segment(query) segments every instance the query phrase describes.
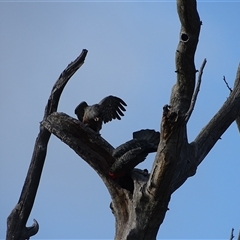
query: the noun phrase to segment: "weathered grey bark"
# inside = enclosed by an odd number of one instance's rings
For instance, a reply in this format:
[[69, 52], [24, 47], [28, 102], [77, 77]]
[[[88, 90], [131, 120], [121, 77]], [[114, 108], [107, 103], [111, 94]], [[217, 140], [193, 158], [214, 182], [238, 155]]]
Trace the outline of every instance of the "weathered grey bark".
[[[20, 240], [29, 239], [33, 235], [37, 233], [39, 227], [37, 222], [34, 219], [34, 223], [32, 227], [26, 227], [26, 223], [28, 219], [33, 206], [41, 176], [42, 171], [44, 164], [47, 151], [47, 145], [50, 138], [51, 133], [42, 126], [40, 126], [40, 130], [37, 138], [35, 144], [31, 162], [29, 168], [22, 191], [19, 199], [17, 204], [12, 211], [8, 217], [7, 222], [7, 231], [6, 240]], [[83, 50], [82, 52], [76, 60], [68, 65], [67, 67], [61, 74], [53, 87], [52, 91], [47, 103], [44, 114], [43, 121], [52, 113], [57, 111], [58, 103], [62, 92], [64, 88], [68, 81], [72, 76], [81, 66], [84, 62], [85, 58], [87, 54], [87, 50]]]
[[[196, 71], [194, 63], [194, 56], [198, 41], [201, 23], [197, 11], [195, 1], [177, 1], [178, 11], [182, 25], [179, 45], [176, 54], [176, 62], [177, 82], [173, 89], [170, 101], [171, 107], [165, 105], [164, 109], [161, 127], [161, 138], [158, 150], [151, 173], [147, 175], [138, 171], [133, 171], [132, 176], [134, 183], [134, 190], [133, 194], [123, 189], [108, 177], [108, 170], [113, 162], [111, 155], [111, 148], [102, 148], [104, 140], [90, 131], [84, 128], [82, 124], [62, 113], [55, 113], [49, 116], [42, 124], [46, 128], [75, 150], [75, 152], [95, 169], [106, 185], [112, 198], [112, 207], [116, 220], [116, 232], [115, 239], [123, 240], [126, 239], [155, 239], [160, 226], [164, 219], [168, 206], [172, 192], [180, 186], [187, 178], [195, 173], [196, 167], [195, 163], [192, 159], [194, 155], [194, 148], [187, 142], [186, 123], [186, 114], [189, 110], [195, 85], [195, 77]], [[94, 147], [88, 145], [94, 141]], [[103, 157], [104, 153], [108, 154]], [[98, 140], [94, 140], [97, 136]]]
[[[68, 145], [82, 158], [91, 166], [95, 169], [106, 185], [112, 198], [112, 209], [116, 219], [116, 240], [133, 239], [155, 239], [160, 226], [164, 219], [172, 193], [177, 189], [185, 182], [187, 178], [194, 175], [198, 166], [224, 132], [237, 117], [240, 109], [240, 67], [238, 70], [234, 89], [227, 100], [219, 111], [200, 133], [192, 143], [188, 143], [186, 126], [194, 106], [194, 102], [200, 87], [200, 83], [195, 87], [195, 81], [196, 71], [194, 63], [194, 56], [198, 41], [201, 23], [197, 12], [195, 0], [177, 0], [177, 8], [181, 23], [180, 39], [176, 54], [176, 65], [177, 81], [172, 90], [170, 101], [170, 105], [164, 106], [161, 124], [161, 137], [157, 153], [150, 174], [135, 169], [132, 173], [132, 177], [134, 184], [134, 190], [132, 195], [128, 190], [123, 189], [108, 176], [108, 170], [114, 160], [111, 155], [112, 147], [103, 139], [90, 130], [85, 128], [83, 124], [63, 113], [53, 113], [41, 124]], [[202, 67], [201, 74], [205, 63]]]
[[[51, 110], [47, 107], [40, 129], [46, 136], [43, 144], [35, 144], [42, 151], [42, 157], [34, 155], [32, 162], [38, 161], [37, 180], [32, 189], [28, 184], [29, 173], [18, 204], [11, 214], [8, 219], [8, 231], [13, 235], [8, 235], [8, 239], [23, 239], [19, 231], [23, 231], [33, 203], [38, 185], [46, 153], [47, 142], [51, 132], [70, 147], [97, 172], [105, 184], [112, 198], [111, 206], [116, 220], [116, 229], [115, 240], [122, 240], [127, 239], [150, 240], [155, 239], [160, 226], [164, 219], [172, 193], [182, 185], [189, 177], [194, 175], [198, 166], [224, 132], [239, 115], [240, 111], [240, 66], [238, 70], [234, 88], [229, 97], [219, 111], [203, 129], [192, 143], [188, 143], [186, 126], [192, 112], [200, 84], [195, 90], [196, 72], [194, 58], [199, 36], [201, 23], [196, 6], [196, 0], [177, 0], [177, 9], [181, 23], [180, 38], [176, 53], [176, 67], [177, 81], [172, 90], [170, 104], [163, 107], [163, 114], [161, 122], [161, 136], [158, 150], [150, 174], [147, 174], [143, 171], [136, 169], [131, 174], [134, 185], [133, 193], [124, 189], [108, 176], [109, 169], [115, 160], [112, 156], [113, 147], [100, 136], [77, 120], [63, 113], [56, 113], [56, 107]], [[31, 199], [31, 204], [26, 213], [23, 212], [27, 198]], [[32, 190], [34, 197], [29, 198]], [[29, 172], [32, 172], [31, 167], [31, 163]], [[20, 217], [22, 213], [24, 218]], [[76, 68], [69, 77], [74, 73]], [[50, 101], [54, 101], [53, 97]]]

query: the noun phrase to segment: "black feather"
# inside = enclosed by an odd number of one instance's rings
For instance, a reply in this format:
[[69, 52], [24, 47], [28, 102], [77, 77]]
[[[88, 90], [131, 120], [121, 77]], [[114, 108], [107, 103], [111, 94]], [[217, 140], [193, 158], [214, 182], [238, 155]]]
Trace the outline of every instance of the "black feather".
[[145, 160], [148, 154], [152, 152], [156, 152], [160, 139], [160, 133], [154, 130], [144, 129], [146, 130], [141, 130], [133, 133], [133, 139], [119, 146], [113, 151], [113, 155], [116, 159], [116, 160], [110, 169], [110, 173], [120, 173], [129, 172], [141, 162]]

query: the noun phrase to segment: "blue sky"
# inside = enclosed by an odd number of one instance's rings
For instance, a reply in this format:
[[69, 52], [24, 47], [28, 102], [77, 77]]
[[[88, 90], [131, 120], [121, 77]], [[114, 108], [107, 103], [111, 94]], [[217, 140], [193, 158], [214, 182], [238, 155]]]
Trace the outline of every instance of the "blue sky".
[[[1, 118], [0, 153], [1, 166], [0, 171], [0, 213], [0, 239], [5, 237], [7, 217], [18, 200], [29, 165], [35, 141], [46, 103], [53, 85], [64, 68], [79, 55], [84, 47], [89, 51], [84, 65], [70, 80], [62, 95], [58, 111], [74, 116], [74, 110], [79, 102], [85, 100], [90, 104], [98, 102], [107, 95], [115, 95], [121, 97], [128, 104], [126, 113], [121, 121], [114, 121], [103, 126], [101, 135], [115, 147], [131, 138], [133, 131], [146, 128], [159, 129], [163, 106], [168, 103], [172, 87], [176, 80], [175, 69], [175, 52], [178, 42], [180, 26], [176, 10], [176, 5], [173, 1], [135, 2], [80, 2], [36, 3], [16, 2], [0, 2], [0, 103]], [[29, 226], [35, 217], [40, 225], [39, 233], [31, 239], [113, 239], [115, 220], [109, 208], [111, 200], [106, 188], [96, 173], [66, 145], [52, 135], [49, 143], [46, 161], [34, 206], [29, 219]], [[158, 234], [158, 239], [228, 239], [233, 226], [236, 235], [240, 228], [240, 193], [239, 189], [240, 177], [240, 135], [234, 122], [199, 167], [195, 176], [188, 179], [186, 183], [173, 194], [167, 214]], [[197, 70], [205, 57], [208, 61], [205, 68], [197, 104], [188, 125], [189, 141], [192, 141], [225, 101], [229, 93], [222, 79], [224, 74], [231, 87], [233, 85], [240, 58], [240, 36], [239, 32], [240, 18], [240, 1], [199, 1], [198, 10], [203, 23], [195, 61]], [[150, 169], [155, 155], [151, 153], [146, 161], [138, 167]]]

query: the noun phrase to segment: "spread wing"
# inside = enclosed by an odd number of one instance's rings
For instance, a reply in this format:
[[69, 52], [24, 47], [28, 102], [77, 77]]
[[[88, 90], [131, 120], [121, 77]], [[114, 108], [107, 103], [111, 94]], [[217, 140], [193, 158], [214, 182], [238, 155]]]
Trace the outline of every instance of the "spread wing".
[[135, 132], [133, 132], [133, 139], [144, 140], [145, 140], [154, 147], [157, 148], [160, 140], [160, 132], [154, 131], [156, 130], [147, 129], [143, 129]]
[[148, 154], [149, 153], [145, 152], [145, 148], [143, 147], [138, 147], [128, 151], [115, 161], [111, 167], [110, 170], [111, 173], [126, 172], [130, 171], [140, 163], [144, 161]]
[[131, 139], [133, 140], [130, 140], [122, 144], [115, 149], [113, 151], [112, 156], [116, 158], [120, 158], [121, 157], [126, 153], [134, 149], [138, 148], [142, 148], [146, 146], [148, 144], [147, 141], [135, 139]]
[[144, 129], [133, 133], [133, 139], [119, 146], [114, 150], [112, 155], [116, 158], [116, 160], [110, 169], [110, 172], [115, 174], [116, 173], [125, 172], [130, 171], [141, 162], [145, 160], [148, 154], [155, 151], [156, 153], [160, 138], [160, 133], [153, 130], [148, 129]]
[[83, 120], [83, 115], [84, 117], [85, 108], [89, 105], [84, 101], [80, 103], [75, 109], [75, 113], [80, 121], [82, 122]]
[[122, 115], [123, 116], [124, 116], [123, 111], [125, 111], [127, 110], [123, 107], [128, 105], [121, 99], [117, 97], [113, 96], [108, 96], [100, 101], [99, 104], [101, 107], [102, 115], [102, 119], [105, 124], [113, 119], [117, 119], [120, 120]]

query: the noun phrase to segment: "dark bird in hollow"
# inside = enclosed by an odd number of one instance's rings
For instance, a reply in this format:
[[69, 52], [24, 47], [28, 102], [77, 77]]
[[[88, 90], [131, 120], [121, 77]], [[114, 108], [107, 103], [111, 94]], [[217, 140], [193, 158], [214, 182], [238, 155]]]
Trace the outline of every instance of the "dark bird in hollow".
[[128, 105], [121, 99], [115, 96], [108, 96], [103, 99], [97, 104], [90, 106], [84, 101], [82, 102], [76, 107], [75, 112], [79, 120], [96, 132], [97, 132], [98, 134], [102, 127], [102, 123], [106, 123], [112, 120], [112, 119], [116, 119], [120, 120], [122, 115], [123, 116], [124, 116], [123, 111], [127, 110], [123, 107]]
[[160, 133], [154, 130], [144, 129], [146, 130], [142, 130], [135, 132], [133, 132], [133, 139], [119, 146], [113, 151], [113, 155], [116, 159], [116, 160], [111, 167], [109, 171], [109, 175], [114, 179], [120, 178], [126, 174], [131, 172], [135, 166], [137, 166], [140, 162], [144, 161], [148, 154], [157, 151], [157, 149], [160, 139]]

